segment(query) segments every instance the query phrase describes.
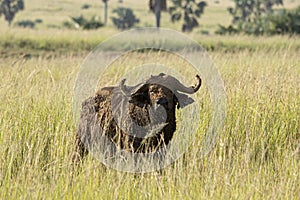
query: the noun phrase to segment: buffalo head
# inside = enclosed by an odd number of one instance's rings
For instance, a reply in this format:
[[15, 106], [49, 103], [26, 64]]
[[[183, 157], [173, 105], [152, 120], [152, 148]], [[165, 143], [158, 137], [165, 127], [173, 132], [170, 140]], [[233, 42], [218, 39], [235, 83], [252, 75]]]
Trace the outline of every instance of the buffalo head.
[[157, 76], [152, 76], [148, 79], [141, 83], [135, 86], [131, 87], [126, 86], [125, 83], [126, 79], [123, 79], [120, 84], [120, 88], [122, 92], [125, 96], [129, 97], [129, 103], [135, 103], [138, 105], [149, 104], [153, 106], [158, 105], [162, 105], [166, 108], [171, 108], [170, 106], [177, 104], [177, 108], [184, 107], [194, 102], [193, 100], [183, 93], [192, 94], [198, 91], [201, 85], [201, 79], [198, 74], [196, 77], [198, 82], [195, 86], [187, 87], [178, 81], [175, 77], [162, 73]]
[[175, 77], [161, 73], [156, 76], [152, 76], [136, 86], [125, 86], [125, 79], [114, 89], [112, 97], [112, 111], [114, 118], [117, 123], [125, 132], [138, 137], [146, 137], [154, 135], [149, 133], [156, 129], [155, 134], [159, 133], [161, 129], [167, 126], [172, 126], [170, 120], [175, 122], [175, 108], [182, 108], [194, 102], [195, 101], [186, 94], [192, 94], [198, 91], [201, 85], [201, 79], [197, 74], [197, 83], [195, 86], [187, 87], [178, 81]]

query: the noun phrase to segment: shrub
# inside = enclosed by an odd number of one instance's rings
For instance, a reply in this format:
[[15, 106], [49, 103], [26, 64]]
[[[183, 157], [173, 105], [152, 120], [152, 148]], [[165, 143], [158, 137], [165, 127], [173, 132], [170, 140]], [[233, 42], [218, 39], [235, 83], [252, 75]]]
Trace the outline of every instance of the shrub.
[[102, 27], [104, 24], [101, 22], [99, 17], [98, 16], [94, 16], [90, 18], [92, 19], [87, 19], [81, 15], [82, 16], [76, 17], [71, 17], [71, 18], [74, 23], [76, 28], [81, 28], [87, 30], [92, 29], [96, 29]]
[[16, 26], [24, 28], [34, 28], [35, 26], [35, 22], [31, 20], [21, 20], [23, 21], [19, 21], [15, 23], [15, 27]]
[[[76, 29], [75, 24], [75, 23], [68, 21], [64, 21], [62, 24], [62, 26], [68, 29]], [[79, 28], [78, 26], [77, 28]]]
[[35, 19], [35, 23], [42, 23], [44, 21], [41, 19]]
[[272, 11], [266, 15], [260, 16], [250, 21], [237, 21], [227, 27], [220, 25], [216, 33], [222, 35], [226, 34], [245, 33], [251, 35], [263, 35], [286, 34], [300, 34], [300, 6], [293, 10], [281, 9]]
[[180, 0], [172, 0], [173, 4], [173, 6], [169, 8], [169, 12], [171, 16], [171, 20], [173, 23], [177, 21], [182, 21], [183, 23], [181, 29], [184, 32], [190, 32], [195, 28], [199, 26], [198, 20], [204, 12], [204, 9], [207, 5], [208, 4], [204, 1], [187, 0], [185, 4]]
[[85, 5], [82, 5], [81, 9], [88, 9], [92, 6], [88, 4], [83, 4]]
[[300, 34], [300, 5], [298, 8], [289, 11], [285, 9], [281, 10], [279, 10], [273, 14], [268, 17], [269, 22], [270, 20], [271, 26], [269, 32], [272, 34], [285, 34], [289, 33], [294, 34]]
[[132, 27], [137, 23], [139, 23], [139, 19], [137, 19], [133, 12], [131, 8], [117, 7], [119, 8], [112, 10], [114, 11], [112, 12], [117, 14], [117, 17], [111, 17], [113, 23], [117, 28], [122, 30], [131, 28]]

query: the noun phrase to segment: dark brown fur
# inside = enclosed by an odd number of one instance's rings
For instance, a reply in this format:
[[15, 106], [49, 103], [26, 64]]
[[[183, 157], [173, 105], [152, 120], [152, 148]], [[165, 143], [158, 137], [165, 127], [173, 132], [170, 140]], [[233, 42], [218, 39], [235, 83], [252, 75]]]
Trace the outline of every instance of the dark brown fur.
[[[130, 95], [127, 113], [122, 114], [124, 123], [130, 120], [141, 127], [145, 127], [150, 124], [150, 109], [156, 106], [163, 106], [166, 113], [166, 119], [157, 120], [157, 125], [162, 121], [166, 123], [159, 132], [151, 136], [144, 138], [128, 134], [119, 127], [113, 115], [112, 103], [113, 93], [117, 87], [107, 87], [99, 90], [94, 97], [90, 97], [82, 103], [82, 109], [76, 140], [76, 147], [77, 157], [82, 158], [88, 151], [85, 140], [89, 143], [93, 142], [93, 138], [97, 138], [99, 134], [104, 135], [118, 148], [132, 152], [143, 153], [153, 152], [160, 148], [165, 147], [171, 140], [176, 129], [176, 114], [175, 116], [176, 106], [179, 108], [178, 94], [188, 99], [187, 95], [179, 94], [174, 90], [173, 91], [162, 85], [158, 84], [153, 84], [148, 81]], [[199, 79], [199, 84], [194, 88], [196, 93], [201, 84], [201, 79], [197, 76]], [[97, 126], [101, 127], [102, 133], [97, 128], [94, 130], [92, 129]], [[158, 114], [156, 118], [159, 118], [160, 114]], [[151, 123], [156, 123], [155, 121]]]

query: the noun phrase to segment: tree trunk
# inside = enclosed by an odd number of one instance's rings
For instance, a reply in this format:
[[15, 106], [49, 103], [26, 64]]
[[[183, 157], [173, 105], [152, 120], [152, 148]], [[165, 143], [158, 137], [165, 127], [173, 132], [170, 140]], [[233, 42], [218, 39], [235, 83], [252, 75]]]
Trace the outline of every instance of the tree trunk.
[[108, 4], [107, 0], [103, 1], [104, 3], [104, 23], [106, 26], [107, 22], [107, 14]]
[[156, 27], [158, 28], [160, 27], [161, 13], [161, 7], [162, 3], [161, 1], [163, 0], [156, 0], [155, 3], [154, 11], [156, 19]]
[[245, 22], [246, 20], [246, 8], [244, 7], [242, 7], [242, 21]]

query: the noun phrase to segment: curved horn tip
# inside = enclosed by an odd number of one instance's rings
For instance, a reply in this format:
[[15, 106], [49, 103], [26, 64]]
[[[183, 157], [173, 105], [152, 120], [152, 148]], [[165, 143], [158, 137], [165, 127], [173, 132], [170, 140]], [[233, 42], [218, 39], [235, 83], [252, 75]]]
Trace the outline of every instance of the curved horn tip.
[[119, 86], [121, 90], [121, 92], [125, 95], [127, 95], [128, 91], [129, 92], [125, 84], [126, 79], [122, 79], [120, 82]]
[[126, 80], [127, 79], [122, 79], [120, 83], [122, 85], [124, 85]]
[[197, 85], [193, 87], [195, 93], [196, 92], [199, 90], [199, 89], [202, 83], [202, 81], [199, 75], [197, 73], [196, 77], [198, 80], [198, 84]]

